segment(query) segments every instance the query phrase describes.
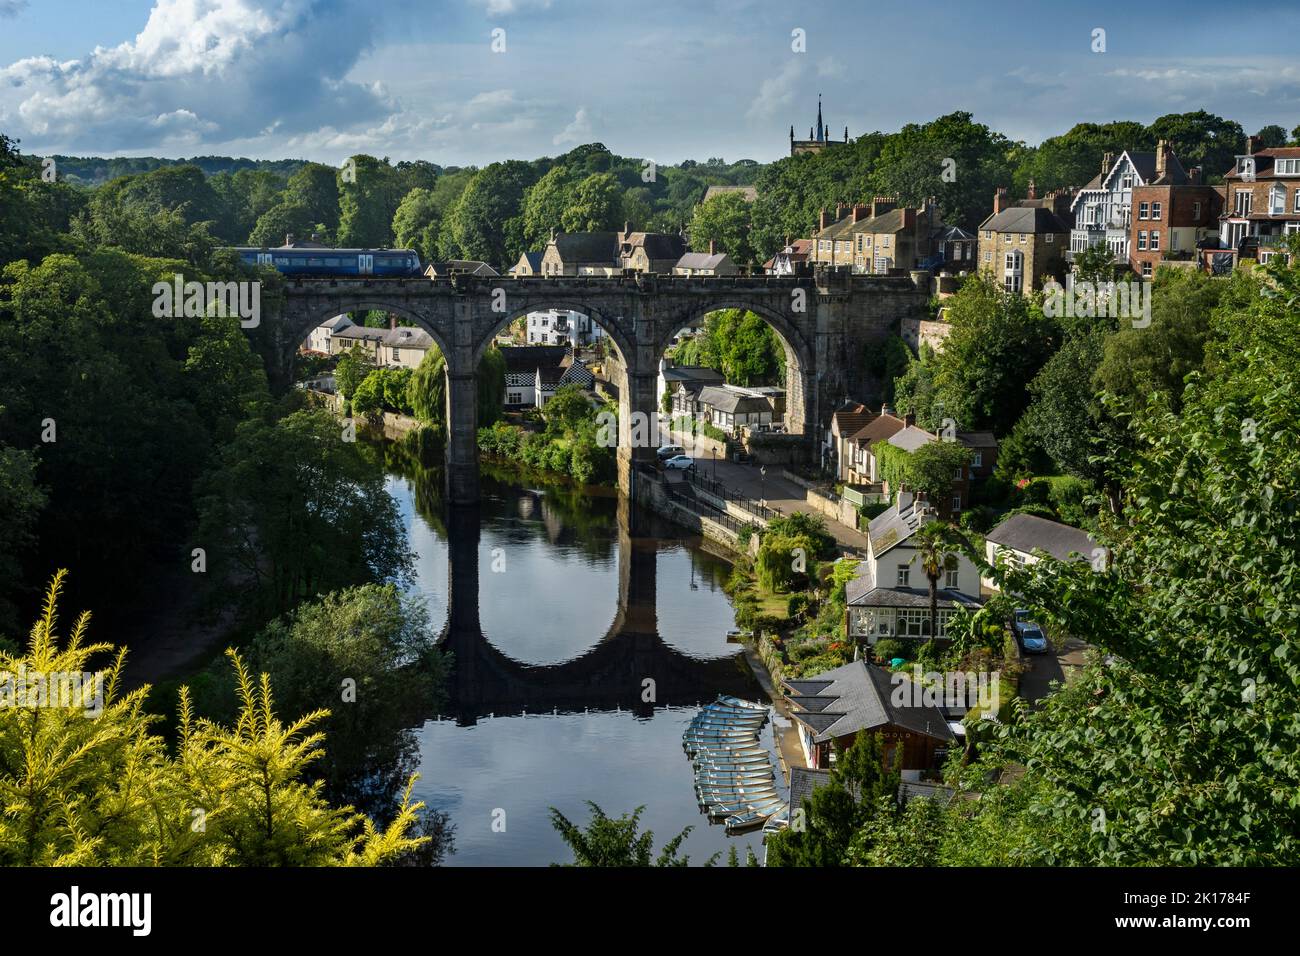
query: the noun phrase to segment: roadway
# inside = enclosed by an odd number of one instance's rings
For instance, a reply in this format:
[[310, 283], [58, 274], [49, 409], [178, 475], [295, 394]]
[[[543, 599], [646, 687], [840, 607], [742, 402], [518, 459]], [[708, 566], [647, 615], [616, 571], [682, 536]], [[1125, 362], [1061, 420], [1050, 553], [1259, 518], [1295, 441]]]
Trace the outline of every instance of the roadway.
[[[767, 466], [765, 476], [758, 465], [738, 463], [714, 457], [710, 450], [700, 447], [696, 437], [673, 432], [670, 441], [686, 449], [686, 453], [695, 459], [698, 472], [703, 476], [714, 478], [739, 494], [764, 503], [787, 514], [797, 511], [824, 518], [826, 527], [842, 549], [866, 554], [868, 540], [866, 535], [835, 520], [826, 517], [808, 502], [806, 489], [782, 477], [780, 465]], [[661, 417], [662, 434], [668, 434], [666, 417]]]

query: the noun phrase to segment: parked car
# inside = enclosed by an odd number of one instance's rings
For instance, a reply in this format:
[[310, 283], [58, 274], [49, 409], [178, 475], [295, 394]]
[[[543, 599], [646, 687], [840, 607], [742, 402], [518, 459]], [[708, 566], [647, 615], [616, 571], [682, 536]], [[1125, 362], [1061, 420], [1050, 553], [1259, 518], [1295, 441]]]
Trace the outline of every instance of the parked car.
[[695, 463], [693, 458], [683, 454], [679, 454], [664, 461], [664, 469], [680, 469], [685, 470], [693, 467]]
[[1045, 654], [1048, 650], [1048, 644], [1045, 634], [1039, 626], [1030, 622], [1021, 627], [1017, 634], [1018, 641], [1023, 652], [1027, 654]]
[[684, 455], [685, 450], [682, 446], [676, 445], [666, 445], [659, 448], [657, 452], [657, 457], [660, 462], [664, 462], [671, 458]]
[[1025, 627], [1040, 627], [1037, 623], [1032, 620], [1031, 615], [1031, 611], [1021, 608], [1014, 611], [1012, 622], [1011, 621], [1013, 631], [1018, 638], [1021, 634]]

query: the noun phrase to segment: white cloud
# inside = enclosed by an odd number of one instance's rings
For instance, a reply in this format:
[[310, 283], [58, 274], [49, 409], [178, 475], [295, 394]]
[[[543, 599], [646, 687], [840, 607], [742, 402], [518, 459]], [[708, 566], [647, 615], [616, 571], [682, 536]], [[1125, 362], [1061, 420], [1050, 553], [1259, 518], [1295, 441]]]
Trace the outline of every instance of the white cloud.
[[485, 12], [490, 16], [498, 16], [516, 13], [528, 8], [544, 10], [549, 9], [551, 5], [551, 0], [472, 0], [473, 4], [485, 8]]
[[22, 134], [33, 146], [106, 152], [147, 149], [202, 137], [213, 144], [249, 138], [272, 126], [289, 135], [337, 123], [339, 116], [381, 116], [395, 109], [379, 87], [351, 83], [343, 78], [370, 44], [369, 21], [353, 0], [157, 0], [144, 27], [134, 39], [109, 48], [97, 47], [82, 58], [59, 62], [47, 57], [31, 57], [0, 69], [0, 111], [18, 116]]
[[587, 141], [592, 133], [592, 125], [586, 107], [580, 107], [576, 112], [573, 120], [558, 134], [553, 137], [552, 142], [555, 146], [565, 145], [570, 143], [577, 144]]
[[751, 103], [746, 115], [751, 119], [767, 121], [772, 119], [779, 114], [786, 113], [793, 103], [798, 81], [803, 71], [802, 62], [799, 55], [792, 55], [779, 72], [763, 80], [760, 85], [758, 93]]
[[26, 0], [0, 0], [0, 17], [15, 17], [28, 5]]

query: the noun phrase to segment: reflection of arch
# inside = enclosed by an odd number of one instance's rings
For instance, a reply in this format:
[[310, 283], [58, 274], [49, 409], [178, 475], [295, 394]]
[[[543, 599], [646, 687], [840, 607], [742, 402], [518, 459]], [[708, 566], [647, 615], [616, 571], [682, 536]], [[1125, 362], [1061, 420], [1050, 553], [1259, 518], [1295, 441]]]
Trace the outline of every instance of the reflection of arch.
[[587, 316], [602, 329], [614, 344], [622, 363], [626, 364], [628, 357], [635, 354], [630, 342], [626, 339], [617, 322], [607, 316], [602, 311], [576, 300], [559, 295], [555, 298], [541, 297], [525, 306], [506, 313], [504, 318], [490, 329], [476, 345], [473, 358], [475, 368], [483, 354], [501, 331], [519, 319], [533, 312], [555, 309], [576, 312]]
[[671, 345], [674, 336], [683, 329], [700, 324], [709, 313], [730, 309], [738, 309], [752, 312], [764, 319], [773, 329], [795, 359], [799, 370], [806, 373], [812, 368], [813, 350], [811, 344], [806, 341], [803, 334], [793, 322], [781, 312], [761, 303], [741, 297], [733, 300], [724, 298], [701, 305], [694, 305], [672, 317], [662, 328], [660, 340], [655, 346], [655, 356], [662, 356]]
[[[479, 617], [479, 511], [471, 508], [451, 508], [448, 517], [449, 576], [448, 623], [439, 645], [454, 655], [449, 691], [451, 712], [463, 723], [471, 723], [483, 716], [561, 710], [621, 708], [648, 715], [655, 707], [695, 705], [722, 693], [752, 696], [760, 692], [755, 678], [737, 666], [734, 656], [700, 661], [665, 644], [657, 633], [655, 610], [656, 549], [650, 539], [633, 533], [629, 522], [643, 520], [621, 499], [619, 519], [620, 537], [619, 611], [608, 632], [580, 657], [555, 665], [531, 665], [518, 662], [495, 647], [483, 633]], [[654, 701], [645, 701], [646, 680], [654, 681]]]
[[288, 333], [295, 352], [313, 329], [332, 318], [352, 312], [373, 310], [395, 314], [408, 319], [430, 335], [445, 357], [449, 352], [442, 335], [424, 315], [405, 307], [381, 300], [360, 299], [346, 304], [336, 302], [322, 308], [306, 308], [294, 311], [308, 316], [301, 328], [295, 325], [289, 327]]

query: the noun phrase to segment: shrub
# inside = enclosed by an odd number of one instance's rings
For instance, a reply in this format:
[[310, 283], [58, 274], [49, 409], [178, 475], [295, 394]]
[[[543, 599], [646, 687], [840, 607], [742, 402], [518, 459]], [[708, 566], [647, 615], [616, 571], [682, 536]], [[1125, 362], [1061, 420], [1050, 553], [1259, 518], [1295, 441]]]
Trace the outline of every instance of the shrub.
[[887, 638], [876, 641], [874, 648], [875, 656], [886, 660], [891, 660], [895, 658], [907, 658], [911, 655], [903, 642], [895, 639]]
[[811, 607], [812, 603], [810, 595], [805, 592], [791, 594], [787, 602], [787, 614], [792, 619], [802, 619], [808, 612]]

